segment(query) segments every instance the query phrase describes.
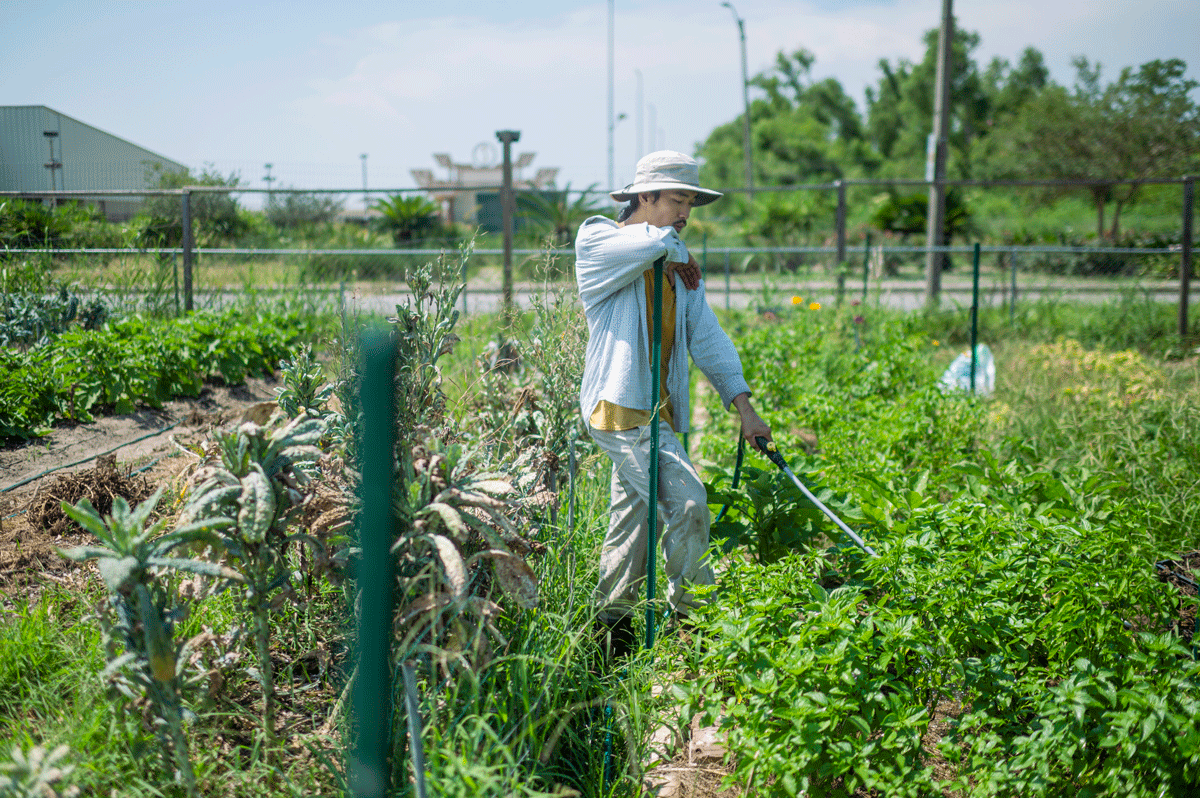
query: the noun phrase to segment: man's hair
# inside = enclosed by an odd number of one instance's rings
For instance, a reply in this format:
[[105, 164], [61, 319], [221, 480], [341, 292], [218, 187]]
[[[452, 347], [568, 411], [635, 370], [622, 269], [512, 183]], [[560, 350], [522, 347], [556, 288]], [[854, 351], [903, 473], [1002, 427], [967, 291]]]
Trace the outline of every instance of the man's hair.
[[[625, 222], [640, 206], [640, 194], [635, 194], [629, 202], [618, 213], [617, 222]], [[647, 192], [656, 203], [659, 198], [662, 191]]]

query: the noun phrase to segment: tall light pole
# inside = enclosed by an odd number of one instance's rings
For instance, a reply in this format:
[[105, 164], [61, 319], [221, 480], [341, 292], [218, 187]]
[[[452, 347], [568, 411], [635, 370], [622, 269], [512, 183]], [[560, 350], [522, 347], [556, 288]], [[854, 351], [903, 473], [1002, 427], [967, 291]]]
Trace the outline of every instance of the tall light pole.
[[608, 87], [607, 104], [607, 113], [608, 135], [607, 144], [608, 166], [608, 191], [615, 190], [614, 140], [615, 136], [614, 89], [614, 56], [615, 0], [609, 0], [608, 7], [607, 78]]
[[945, 253], [935, 248], [944, 247], [945, 185], [950, 109], [950, 86], [952, 70], [952, 46], [954, 26], [951, 0], [943, 0], [941, 25], [938, 44], [933, 130], [930, 143], [932, 147], [932, 175], [926, 175], [930, 181], [927, 217], [925, 302], [928, 307], [937, 307], [940, 302], [941, 274]]
[[364, 196], [364, 216], [368, 209], [369, 203], [367, 169], [367, 162], [368, 154], [363, 152], [360, 156], [362, 163], [362, 176]]
[[741, 53], [741, 66], [744, 109], [743, 122], [743, 138], [745, 181], [748, 192], [748, 199], [753, 201], [753, 169], [750, 116], [750, 108], [748, 96], [748, 77], [746, 43], [744, 28], [744, 21], [730, 2], [722, 2], [722, 6], [729, 8], [737, 24], [739, 32]]

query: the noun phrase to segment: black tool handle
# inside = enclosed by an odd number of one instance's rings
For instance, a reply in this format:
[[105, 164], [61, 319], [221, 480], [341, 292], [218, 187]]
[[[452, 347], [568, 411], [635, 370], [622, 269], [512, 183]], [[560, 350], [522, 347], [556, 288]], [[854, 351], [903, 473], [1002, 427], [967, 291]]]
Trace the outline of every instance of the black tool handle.
[[771, 462], [781, 469], [788, 467], [787, 462], [779, 452], [774, 442], [769, 440], [762, 436], [756, 436], [755, 441], [759, 448]]

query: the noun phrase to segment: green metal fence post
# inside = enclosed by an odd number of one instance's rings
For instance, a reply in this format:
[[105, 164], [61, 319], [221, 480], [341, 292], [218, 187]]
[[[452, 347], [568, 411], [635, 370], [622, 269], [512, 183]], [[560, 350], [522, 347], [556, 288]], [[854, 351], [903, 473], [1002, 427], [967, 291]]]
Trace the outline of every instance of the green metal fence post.
[[1009, 308], [1010, 326], [1015, 325], [1015, 307], [1017, 300], [1017, 293], [1018, 289], [1017, 284], [1017, 260], [1016, 249], [1010, 250], [1010, 267], [1011, 277], [1010, 304]]
[[359, 531], [361, 554], [357, 567], [360, 597], [358, 633], [358, 667], [352, 691], [356, 735], [348, 772], [353, 798], [383, 798], [388, 794], [393, 692], [391, 646], [394, 571], [391, 550], [395, 532], [391, 501], [395, 473], [394, 456], [396, 441], [395, 375], [397, 351], [395, 342], [387, 331], [375, 330], [364, 334], [362, 341], [361, 403], [363, 418], [360, 451], [361, 470]]
[[1192, 268], [1192, 249], [1195, 176], [1189, 176], [1184, 178], [1183, 191], [1183, 203], [1181, 243], [1180, 290], [1178, 314], [1178, 335], [1184, 340], [1188, 333], [1188, 307], [1190, 296], [1190, 280]]
[[970, 392], [974, 396], [976, 385], [977, 357], [978, 307], [979, 297], [980, 255], [980, 243], [975, 243], [973, 252], [972, 304], [970, 314], [970, 341], [971, 351], [970, 374]]

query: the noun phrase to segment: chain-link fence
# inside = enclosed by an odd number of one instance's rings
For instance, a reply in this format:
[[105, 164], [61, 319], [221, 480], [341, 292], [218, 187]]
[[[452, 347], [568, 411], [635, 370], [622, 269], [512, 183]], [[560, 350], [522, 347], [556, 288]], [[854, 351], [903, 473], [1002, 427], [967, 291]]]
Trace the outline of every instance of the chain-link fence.
[[[1133, 183], [1114, 181], [949, 181], [946, 234], [938, 246], [926, 246], [924, 211], [928, 182], [905, 180], [847, 180], [834, 183], [728, 190], [727, 200], [695, 211], [684, 239], [704, 269], [712, 303], [730, 308], [763, 305], [772, 292], [805, 292], [831, 302], [852, 296], [906, 308], [962, 301], [969, 292], [972, 244], [981, 242], [981, 301], [998, 305], [1049, 296], [1089, 300], [1133, 290], [1158, 301], [1179, 302], [1183, 315], [1189, 300], [1194, 223], [1194, 177]], [[173, 190], [0, 193], [55, 204], [76, 200], [97, 203], [118, 199], [156, 202], [158, 218], [148, 218], [121, 243], [109, 231], [99, 245], [78, 232], [41, 242], [5, 235], [6, 257], [49, 258], [54, 268], [142, 291], [155, 290], [183, 310], [217, 301], [230, 292], [252, 287], [265, 290], [299, 284], [335, 287], [353, 283], [388, 308], [388, 295], [404, 292], [404, 276], [412, 266], [446, 254], [458, 263], [457, 249], [470, 244], [470, 255], [462, 259], [468, 311], [490, 311], [507, 295], [517, 302], [547, 280], [571, 281], [573, 254], [571, 239], [579, 223], [591, 213], [612, 213], [614, 206], [601, 191], [515, 191], [512, 196], [512, 234], [504, 238], [503, 186], [461, 188], [459, 205], [475, 202], [477, 224], [446, 224], [408, 234], [382, 203], [373, 211], [344, 212], [328, 225], [277, 226], [244, 211], [223, 229], [212, 220], [214, 198], [267, 193], [272, 202], [293, 195], [329, 209], [363, 197], [363, 189], [273, 190], [206, 186]], [[422, 188], [371, 189], [376, 199], [425, 197]], [[940, 263], [931, 280], [930, 252]]]

